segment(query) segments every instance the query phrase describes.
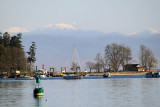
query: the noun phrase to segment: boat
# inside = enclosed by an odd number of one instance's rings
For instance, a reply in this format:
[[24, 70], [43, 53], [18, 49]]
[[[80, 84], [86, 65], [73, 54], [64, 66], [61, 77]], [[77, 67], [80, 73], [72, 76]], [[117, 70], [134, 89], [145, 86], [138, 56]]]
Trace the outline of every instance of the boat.
[[80, 75], [74, 75], [72, 76], [65, 76], [62, 78], [67, 79], [82, 79], [84, 77]]
[[145, 74], [146, 78], [160, 78], [160, 72], [148, 72], [147, 74], [146, 72], [146, 76]]
[[75, 72], [72, 74], [67, 73], [67, 70], [66, 73], [68, 75], [64, 76], [63, 77], [63, 78], [68, 80], [71, 79], [82, 79], [83, 77], [83, 75], [79, 75], [79, 73], [81, 70], [81, 68], [80, 63], [77, 63], [77, 59], [80, 60], [76, 57], [78, 57], [75, 46], [74, 47], [74, 60], [73, 61], [71, 70]]
[[40, 69], [37, 71], [36, 72], [34, 76], [35, 78], [39, 77], [42, 78], [46, 78], [47, 76], [46, 77], [47, 72], [48, 71], [44, 69]]
[[24, 75], [20, 75], [20, 77], [17, 77], [14, 79], [19, 80], [33, 80], [34, 78], [30, 76]]
[[0, 74], [0, 78], [6, 78], [8, 77], [2, 74]]
[[105, 72], [103, 76], [105, 78], [109, 78], [110, 77], [110, 73], [109, 72]]

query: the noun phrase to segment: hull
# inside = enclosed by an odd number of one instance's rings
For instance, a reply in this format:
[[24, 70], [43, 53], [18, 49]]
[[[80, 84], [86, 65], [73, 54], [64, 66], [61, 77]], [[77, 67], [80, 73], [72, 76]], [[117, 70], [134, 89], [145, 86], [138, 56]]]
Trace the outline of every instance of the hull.
[[146, 78], [160, 78], [160, 73], [156, 72], [148, 72], [150, 73], [146, 73]]
[[80, 76], [76, 75], [78, 76], [65, 76], [62, 78], [67, 79], [82, 79], [83, 77], [84, 76]]
[[103, 75], [104, 78], [109, 78], [111, 76], [109, 75]]
[[110, 73], [108, 72], [104, 72], [106, 73], [102, 76], [105, 78], [109, 78], [110, 77]]
[[45, 75], [40, 75], [40, 78], [45, 78], [47, 76]]
[[33, 80], [35, 78], [31, 77], [18, 77], [14, 79], [18, 80]]
[[33, 77], [38, 78], [36, 77], [45, 78], [48, 76], [44, 75], [36, 75]]

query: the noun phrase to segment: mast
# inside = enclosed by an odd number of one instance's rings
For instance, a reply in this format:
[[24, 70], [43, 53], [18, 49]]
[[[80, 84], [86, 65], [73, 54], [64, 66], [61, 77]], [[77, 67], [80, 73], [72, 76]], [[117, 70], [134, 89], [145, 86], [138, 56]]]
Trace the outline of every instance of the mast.
[[76, 49], [74, 45], [74, 61], [72, 62], [76, 63]]
[[69, 71], [68, 70], [68, 59], [67, 57], [66, 67], [66, 71], [65, 72]]
[[[78, 56], [77, 51], [75, 45], [74, 46], [74, 56], [71, 70], [75, 71], [76, 73], [79, 69], [81, 72], [81, 68]], [[78, 61], [78, 62], [77, 63], [77, 61]]]

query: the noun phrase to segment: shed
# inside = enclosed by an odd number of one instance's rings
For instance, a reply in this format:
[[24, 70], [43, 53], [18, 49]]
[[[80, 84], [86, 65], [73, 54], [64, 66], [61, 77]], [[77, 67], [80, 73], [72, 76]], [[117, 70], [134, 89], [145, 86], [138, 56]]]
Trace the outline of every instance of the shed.
[[143, 67], [139, 64], [127, 64], [125, 65], [124, 66], [124, 70], [127, 71], [144, 71]]

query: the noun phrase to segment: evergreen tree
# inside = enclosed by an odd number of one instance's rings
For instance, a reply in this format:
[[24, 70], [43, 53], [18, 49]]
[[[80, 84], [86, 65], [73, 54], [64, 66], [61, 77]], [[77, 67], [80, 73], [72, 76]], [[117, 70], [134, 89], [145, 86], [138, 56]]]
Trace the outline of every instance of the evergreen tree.
[[4, 71], [9, 72], [13, 70], [15, 71], [16, 70], [25, 70], [27, 62], [25, 57], [25, 53], [22, 47], [22, 40], [21, 42], [22, 36], [21, 38], [22, 34], [20, 33], [16, 35], [12, 36], [11, 37], [9, 33], [5, 32], [3, 35], [3, 37], [2, 35], [1, 37], [2, 33], [0, 33], [0, 71]]
[[2, 34], [0, 31], [0, 44], [3, 44], [3, 37], [1, 36]]
[[3, 43], [4, 47], [8, 47], [10, 43], [10, 34], [7, 32], [6, 31], [3, 35]]
[[35, 56], [35, 52], [36, 48], [35, 42], [32, 42], [32, 46], [31, 44], [29, 52], [27, 52], [29, 56], [27, 60], [30, 66], [30, 70], [32, 70], [32, 67], [36, 60]]
[[16, 35], [18, 36], [15, 36], [11, 37], [10, 44], [11, 48], [12, 47], [22, 48], [22, 44], [20, 43], [22, 43], [21, 39], [21, 35], [23, 34], [20, 33], [18, 34]]

